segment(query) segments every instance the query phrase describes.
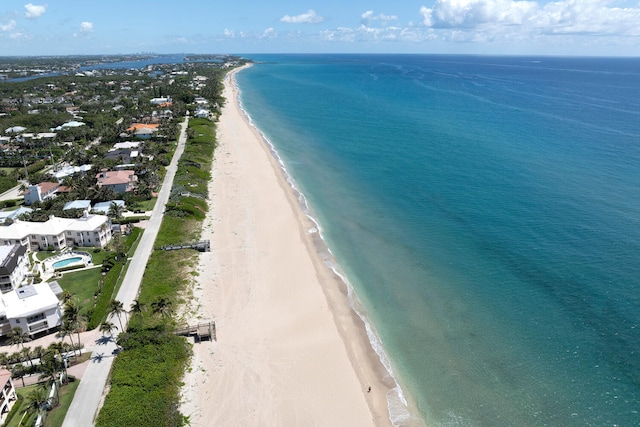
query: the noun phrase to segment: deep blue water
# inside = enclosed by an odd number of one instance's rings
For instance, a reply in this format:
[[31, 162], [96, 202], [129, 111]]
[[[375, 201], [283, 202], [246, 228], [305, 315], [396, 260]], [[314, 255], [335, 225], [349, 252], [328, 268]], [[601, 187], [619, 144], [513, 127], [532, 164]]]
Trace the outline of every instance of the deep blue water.
[[415, 403], [414, 414], [429, 424], [489, 426], [640, 426], [640, 59], [626, 59], [368, 55], [276, 55], [251, 57], [264, 62], [238, 74], [244, 108], [275, 147], [318, 218], [325, 239], [364, 306], [406, 395]]

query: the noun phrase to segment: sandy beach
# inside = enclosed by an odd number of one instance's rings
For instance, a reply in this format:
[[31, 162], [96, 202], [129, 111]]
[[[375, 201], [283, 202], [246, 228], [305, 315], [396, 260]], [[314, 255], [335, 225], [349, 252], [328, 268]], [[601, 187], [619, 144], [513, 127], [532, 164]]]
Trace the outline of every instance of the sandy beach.
[[195, 344], [192, 367], [186, 375], [181, 411], [190, 418], [191, 426], [307, 426], [354, 426], [389, 425], [386, 395], [392, 385], [367, 339], [363, 323], [349, 307], [344, 284], [322, 261], [316, 250], [318, 235], [311, 231], [315, 225], [303, 213], [275, 158], [261, 137], [247, 121], [237, 103], [234, 76], [236, 70], [227, 75], [224, 94], [227, 100], [218, 127], [218, 143], [210, 187], [210, 209], [201, 238], [211, 240], [212, 252], [201, 253], [190, 316], [191, 320], [216, 319], [218, 341]]

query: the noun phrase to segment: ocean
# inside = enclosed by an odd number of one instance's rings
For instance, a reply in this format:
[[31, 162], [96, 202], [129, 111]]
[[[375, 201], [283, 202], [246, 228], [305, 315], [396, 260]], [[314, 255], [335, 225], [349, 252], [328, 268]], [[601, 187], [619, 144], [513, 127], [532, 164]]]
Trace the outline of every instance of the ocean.
[[392, 406], [391, 417], [398, 426], [419, 420], [437, 426], [640, 426], [640, 59], [423, 55], [253, 55], [256, 65], [236, 75], [244, 110], [276, 150], [297, 188], [302, 192], [343, 275], [356, 293], [358, 309], [372, 326], [410, 408]]

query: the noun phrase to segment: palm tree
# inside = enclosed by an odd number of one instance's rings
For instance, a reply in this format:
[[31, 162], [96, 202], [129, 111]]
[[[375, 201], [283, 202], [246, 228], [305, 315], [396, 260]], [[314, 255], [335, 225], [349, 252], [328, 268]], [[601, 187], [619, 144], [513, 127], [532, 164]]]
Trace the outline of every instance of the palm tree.
[[54, 388], [56, 396], [56, 399], [53, 406], [57, 406], [59, 399], [59, 387], [57, 383], [58, 375], [58, 363], [56, 362], [55, 355], [51, 354], [46, 356], [45, 360], [41, 361], [40, 367], [41, 373], [39, 376], [39, 380], [44, 380], [47, 385]]
[[33, 364], [31, 349], [29, 348], [25, 348], [24, 345], [22, 349], [20, 352], [22, 359], [29, 362], [31, 368], [31, 372], [33, 372], [34, 365]]
[[38, 415], [42, 415], [46, 409], [48, 402], [48, 395], [47, 390], [43, 387], [38, 387], [31, 391], [26, 397], [26, 407], [27, 413], [33, 414], [35, 419]]
[[119, 329], [118, 328], [117, 326], [111, 322], [106, 321], [101, 324], [99, 329], [102, 334], [103, 332], [103, 335], [110, 334], [112, 340], [113, 338], [113, 332]]
[[136, 300], [134, 300], [130, 307], [130, 313], [139, 315], [140, 317], [140, 326], [142, 326], [142, 314], [145, 310], [146, 308], [145, 304], [141, 303], [137, 298]]
[[7, 352], [3, 352], [1, 353], [0, 354], [0, 364], [1, 366], [6, 368], [8, 364], [9, 358], [9, 356]]
[[35, 359], [42, 359], [45, 353], [45, 349], [42, 346], [38, 345], [31, 350], [31, 356]]
[[109, 314], [113, 317], [114, 315], [117, 316], [120, 326], [120, 330], [123, 331], [123, 327], [121, 319], [121, 314], [126, 313], [126, 312], [123, 306], [123, 303], [117, 300], [113, 300], [110, 302], [109, 309]]
[[24, 388], [25, 384], [24, 381], [24, 377], [26, 374], [25, 366], [21, 363], [17, 363], [11, 368], [12, 378], [20, 378], [22, 381], [22, 385]]
[[[61, 338], [61, 345], [63, 341], [64, 343], [64, 339], [67, 335], [68, 336], [71, 343], [71, 347], [74, 348], [73, 341], [73, 328], [71, 328], [69, 324], [65, 321], [63, 321], [63, 322], [60, 326], [58, 331], [56, 335], [56, 337]], [[76, 362], [77, 360], [77, 356], [74, 350], [74, 355]]]
[[67, 302], [71, 301], [74, 295], [70, 292], [66, 290], [65, 289], [61, 295], [61, 300], [64, 306]]
[[[80, 332], [83, 331], [85, 319], [83, 315], [80, 314], [79, 309], [76, 303], [71, 300], [64, 305], [63, 322], [66, 328], [70, 329], [73, 332], [77, 333], [77, 344], [78, 350], [80, 347]], [[74, 355], [76, 354], [74, 349]]]
[[125, 210], [124, 206], [115, 202], [116, 201], [112, 201], [108, 210], [107, 216], [114, 219], [118, 222], [119, 222], [122, 217]]
[[43, 355], [42, 359], [47, 360], [55, 360], [56, 356], [60, 358], [60, 364], [64, 373], [64, 378], [66, 383], [67, 375], [67, 367], [64, 354], [62, 353], [67, 353], [65, 348], [68, 344], [60, 342], [53, 342], [48, 346]]
[[158, 315], [162, 318], [165, 332], [166, 332], [166, 327], [167, 319], [173, 315], [173, 308], [172, 303], [169, 299], [164, 297], [160, 297], [160, 298], [151, 304], [152, 310], [154, 315]]
[[15, 327], [7, 334], [8, 340], [9, 345], [21, 345], [24, 349], [24, 343], [31, 341], [31, 336], [20, 327]]

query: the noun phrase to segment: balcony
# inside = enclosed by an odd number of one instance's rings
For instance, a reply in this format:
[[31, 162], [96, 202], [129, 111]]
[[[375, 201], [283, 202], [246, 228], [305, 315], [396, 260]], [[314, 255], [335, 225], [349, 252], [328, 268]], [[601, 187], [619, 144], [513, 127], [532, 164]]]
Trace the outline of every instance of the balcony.
[[34, 334], [40, 331], [48, 329], [49, 327], [47, 319], [37, 321], [28, 325], [29, 332], [30, 334]]

